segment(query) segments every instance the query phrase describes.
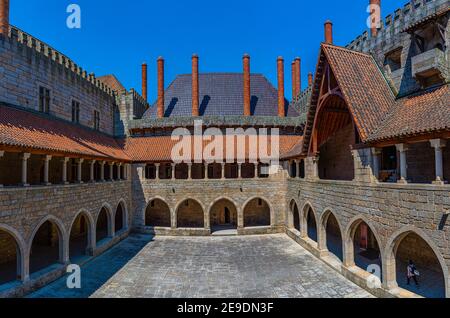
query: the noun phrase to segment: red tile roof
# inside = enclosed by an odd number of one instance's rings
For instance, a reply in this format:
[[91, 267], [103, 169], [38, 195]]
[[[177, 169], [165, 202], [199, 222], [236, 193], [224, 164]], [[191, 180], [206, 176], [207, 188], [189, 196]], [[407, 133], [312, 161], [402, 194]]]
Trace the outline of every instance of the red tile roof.
[[450, 88], [448, 84], [399, 99], [387, 117], [374, 133], [368, 139], [369, 142], [379, 141], [396, 138], [406, 138], [410, 136], [442, 131], [446, 131], [450, 130]]
[[395, 97], [387, 82], [372, 56], [332, 45], [323, 44], [323, 50], [334, 74], [341, 89], [348, 107], [360, 134], [361, 140], [365, 141], [371, 133], [376, 130], [394, 104]]
[[305, 138], [302, 149], [298, 154], [308, 152], [319, 100], [321, 83], [325, 68], [326, 63], [328, 62], [341, 91], [345, 102], [361, 137], [361, 141], [365, 142], [371, 133], [375, 131], [381, 123], [395, 103], [395, 97], [392, 91], [378, 66], [372, 56], [340, 47], [328, 44], [322, 44], [320, 51], [309, 111], [307, 117], [307, 121], [305, 129]]
[[131, 160], [129, 158], [113, 137], [57, 119], [53, 119], [47, 116], [20, 109], [0, 105], [0, 145], [40, 150], [45, 152], [72, 155], [79, 155], [97, 158], [124, 160]]
[[115, 76], [111, 74], [112, 75], [107, 75], [96, 78], [106, 85], [110, 87], [110, 88], [118, 93], [122, 93], [126, 91], [126, 89]]
[[[178, 141], [173, 141], [170, 136], [155, 136], [153, 137], [142, 137], [128, 138], [126, 141], [125, 151], [133, 160], [142, 162], [147, 161], [172, 161], [171, 153], [174, 146]], [[279, 146], [280, 156], [292, 149], [298, 142], [302, 140], [301, 136], [284, 136], [279, 136]], [[249, 159], [249, 139], [246, 137], [246, 159]], [[269, 136], [268, 141], [268, 152], [270, 155], [271, 147], [271, 140]], [[212, 142], [210, 141], [203, 141], [203, 149]], [[223, 150], [226, 155], [226, 142], [223, 140]], [[237, 145], [235, 143], [235, 150]]]

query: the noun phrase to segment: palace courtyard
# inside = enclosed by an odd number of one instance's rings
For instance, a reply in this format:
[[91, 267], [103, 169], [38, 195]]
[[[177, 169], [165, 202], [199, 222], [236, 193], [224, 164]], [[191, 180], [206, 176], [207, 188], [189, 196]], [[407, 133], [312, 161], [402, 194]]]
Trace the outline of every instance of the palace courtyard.
[[82, 289], [70, 289], [66, 288], [66, 277], [61, 278], [30, 295], [30, 297], [59, 298], [91, 297], [95, 298], [112, 297], [143, 297], [147, 298], [160, 297], [185, 297], [189, 298], [222, 297], [253, 297], [257, 298], [276, 297], [315, 297], [324, 298], [371, 297], [371, 295], [342, 276], [283, 234], [274, 235], [246, 236], [178, 237], [154, 237], [147, 235], [132, 235], [105, 253], [82, 265]]

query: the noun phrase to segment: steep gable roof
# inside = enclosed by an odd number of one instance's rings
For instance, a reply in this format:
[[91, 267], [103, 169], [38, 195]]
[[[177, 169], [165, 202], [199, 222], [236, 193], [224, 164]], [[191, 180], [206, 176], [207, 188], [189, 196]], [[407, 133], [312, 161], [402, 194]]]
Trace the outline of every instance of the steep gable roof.
[[338, 85], [342, 93], [343, 98], [348, 108], [362, 141], [365, 142], [368, 138], [378, 127], [391, 109], [395, 103], [395, 97], [387, 82], [372, 56], [340, 47], [328, 44], [322, 44], [319, 56], [310, 107], [307, 118], [307, 123], [305, 129], [305, 138], [302, 149], [303, 152], [307, 152], [310, 144], [314, 122], [317, 110], [322, 78], [327, 61], [335, 77]]

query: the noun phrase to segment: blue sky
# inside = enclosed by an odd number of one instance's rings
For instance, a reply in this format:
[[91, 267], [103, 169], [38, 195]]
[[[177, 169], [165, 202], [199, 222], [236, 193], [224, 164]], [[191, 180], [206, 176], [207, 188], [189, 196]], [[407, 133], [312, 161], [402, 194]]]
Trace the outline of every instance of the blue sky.
[[[178, 74], [191, 73], [191, 55], [196, 52], [200, 57], [200, 72], [242, 72], [242, 55], [248, 52], [251, 56], [251, 73], [264, 73], [272, 83], [276, 84], [276, 58], [281, 55], [286, 60], [286, 95], [290, 99], [291, 91], [290, 62], [297, 56], [302, 57], [302, 87], [306, 85], [308, 71], [314, 71], [320, 43], [323, 39], [323, 22], [329, 18], [334, 24], [334, 40], [336, 45], [345, 45], [365, 30], [366, 26], [368, 0], [328, 0], [314, 1], [292, 0], [210, 0], [188, 1], [174, 0], [170, 1], [140, 0], [11, 0], [11, 23], [47, 43], [67, 55], [88, 72], [94, 72], [97, 76], [114, 73], [127, 88], [135, 88], [140, 91], [140, 66], [143, 61], [147, 61], [149, 72], [149, 99], [153, 102], [156, 97], [156, 58], [161, 55], [166, 59], [166, 87]], [[67, 29], [66, 24], [66, 7], [71, 3], [80, 5], [82, 12], [82, 30]], [[383, 0], [382, 5], [382, 17], [388, 15], [407, 1]]]

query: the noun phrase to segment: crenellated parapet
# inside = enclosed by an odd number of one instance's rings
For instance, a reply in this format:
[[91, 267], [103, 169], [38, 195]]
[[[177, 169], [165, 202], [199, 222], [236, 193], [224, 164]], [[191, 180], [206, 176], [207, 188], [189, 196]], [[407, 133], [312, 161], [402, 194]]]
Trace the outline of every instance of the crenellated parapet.
[[373, 52], [385, 48], [387, 50], [401, 40], [403, 35], [403, 31], [412, 25], [417, 23], [426, 18], [438, 13], [449, 8], [449, 0], [411, 0], [401, 8], [397, 9], [394, 13], [387, 16], [384, 21], [381, 21], [381, 26], [376, 37], [371, 37], [368, 31], [366, 31], [350, 43], [346, 47], [352, 50], [367, 52]]
[[302, 91], [299, 95], [295, 96], [291, 102], [291, 106], [298, 112], [300, 116], [299, 117], [303, 119], [306, 118], [310, 103], [312, 91], [312, 86], [309, 86], [309, 87]]
[[27, 33], [14, 26], [10, 26], [9, 33], [10, 42], [15, 42], [31, 49], [42, 57], [48, 58], [49, 61], [56, 63], [64, 67], [69, 72], [70, 72], [89, 83], [99, 91], [112, 96], [115, 94], [113, 90], [95, 77], [95, 73], [89, 73], [85, 70], [84, 70], [68, 57], [52, 47]]

